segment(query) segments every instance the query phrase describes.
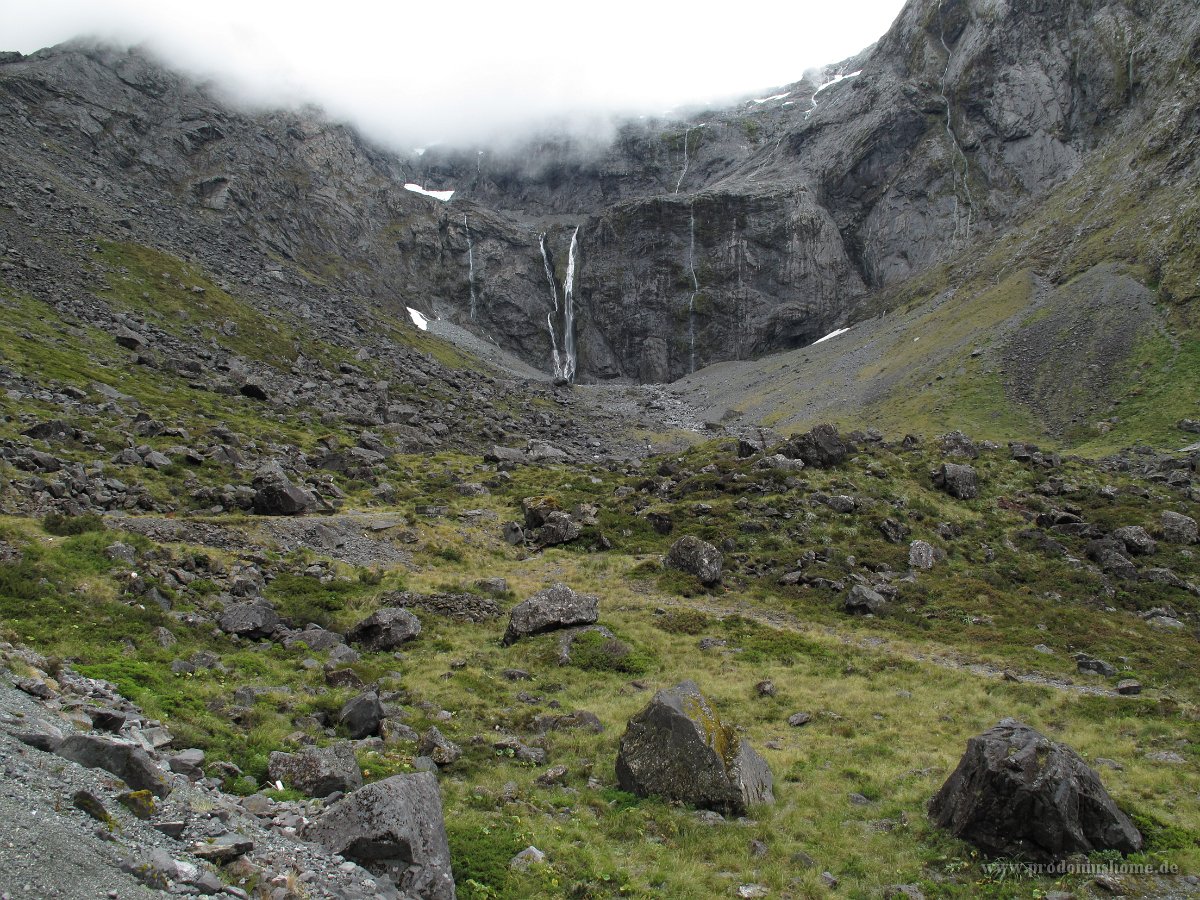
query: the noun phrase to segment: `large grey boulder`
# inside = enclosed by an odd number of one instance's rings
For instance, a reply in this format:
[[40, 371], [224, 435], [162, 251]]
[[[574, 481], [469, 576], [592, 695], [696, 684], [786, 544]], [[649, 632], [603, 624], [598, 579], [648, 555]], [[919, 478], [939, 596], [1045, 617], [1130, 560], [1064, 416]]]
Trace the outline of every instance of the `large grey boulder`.
[[849, 448], [841, 438], [835, 426], [828, 424], [821, 424], [816, 426], [807, 433], [796, 437], [784, 445], [783, 452], [789, 457], [802, 460], [806, 466], [821, 468], [830, 468], [840, 464], [848, 456]]
[[1069, 747], [1053, 742], [1026, 724], [1008, 717], [986, 732], [971, 739], [957, 768], [930, 803], [930, 815], [935, 824], [972, 843], [990, 855], [1023, 857], [1039, 861], [1056, 861], [1074, 854], [1113, 849], [1125, 854], [1140, 850], [1144, 840], [1127, 816], [1114, 803], [1095, 772]]
[[414, 614], [404, 608], [385, 608], [376, 612], [350, 629], [346, 636], [349, 641], [363, 645], [366, 649], [374, 651], [384, 651], [392, 649], [418, 636], [421, 631], [421, 623]]
[[713, 545], [692, 535], [685, 535], [676, 541], [670, 549], [665, 559], [665, 565], [696, 576], [703, 584], [710, 585], [718, 583], [722, 577], [723, 557], [720, 551]]
[[692, 680], [686, 680], [670, 690], [659, 691], [643, 710], [631, 719], [621, 740], [615, 768], [620, 788], [640, 796], [658, 796], [732, 814], [744, 814], [752, 803], [773, 803], [772, 776], [767, 763], [733, 727], [722, 722], [714, 707]]
[[280, 618], [273, 608], [261, 602], [232, 603], [225, 608], [218, 620], [218, 624], [221, 630], [228, 634], [232, 634], [251, 639], [267, 638], [273, 635], [280, 625]]
[[338, 722], [346, 729], [349, 738], [360, 739], [373, 736], [378, 732], [381, 723], [385, 716], [385, 711], [376, 692], [369, 691], [350, 700], [341, 709]]
[[1121, 542], [1129, 553], [1137, 555], [1153, 555], [1157, 549], [1157, 544], [1147, 531], [1142, 526], [1124, 526], [1116, 529], [1112, 532], [1112, 538]]
[[594, 624], [598, 618], [598, 598], [594, 595], [577, 593], [563, 583], [558, 583], [537, 593], [513, 608], [503, 641], [506, 647], [521, 638], [557, 629]]
[[1193, 544], [1200, 540], [1200, 530], [1195, 519], [1172, 511], [1162, 511], [1161, 516], [1161, 522], [1163, 538], [1169, 543], [1186, 544]]
[[856, 584], [850, 590], [844, 601], [844, 608], [848, 613], [862, 615], [879, 615], [887, 610], [887, 600], [878, 592], [865, 585]]
[[455, 889], [437, 779], [431, 774], [422, 772], [395, 776], [365, 787], [334, 805], [305, 830], [303, 837], [379, 876], [387, 876], [405, 896], [430, 900], [455, 900]]
[[973, 499], [979, 496], [979, 485], [977, 473], [973, 466], [949, 463], [944, 463], [933, 473], [933, 481], [935, 485], [956, 499]]
[[295, 753], [271, 752], [268, 763], [268, 778], [273, 781], [281, 781], [286, 785], [315, 797], [323, 797], [338, 791], [347, 792], [363, 786], [362, 776], [352, 748], [347, 742], [339, 742], [322, 748], [307, 747]]
[[268, 484], [256, 490], [252, 500], [253, 509], [256, 514], [270, 516], [291, 516], [300, 515], [317, 506], [316, 498], [307, 490], [290, 483]]
[[146, 790], [158, 797], [166, 797], [171, 789], [167, 774], [153, 762], [144, 750], [131, 744], [92, 735], [76, 734], [64, 739], [55, 752], [60, 756], [89, 768], [100, 768], [118, 777], [134, 790]]

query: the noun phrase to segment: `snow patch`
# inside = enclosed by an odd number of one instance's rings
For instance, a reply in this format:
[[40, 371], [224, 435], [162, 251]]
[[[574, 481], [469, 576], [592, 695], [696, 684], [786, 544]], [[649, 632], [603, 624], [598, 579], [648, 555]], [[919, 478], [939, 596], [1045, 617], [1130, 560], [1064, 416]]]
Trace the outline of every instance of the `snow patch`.
[[757, 104], [761, 104], [777, 100], [783, 100], [790, 96], [790, 92], [785, 92], [785, 93], [773, 95], [768, 97], [752, 99], [750, 102]]
[[813, 345], [818, 344], [836, 337], [849, 331], [849, 327], [848, 327], [835, 330], [813, 342]]
[[427, 190], [415, 183], [406, 183], [404, 186], [407, 190], [445, 202], [450, 200], [455, 192], [454, 190], [445, 190], [441, 191], [435, 190]]
[[426, 331], [428, 330], [429, 319], [422, 312], [410, 307], [406, 307], [413, 323], [419, 330]]

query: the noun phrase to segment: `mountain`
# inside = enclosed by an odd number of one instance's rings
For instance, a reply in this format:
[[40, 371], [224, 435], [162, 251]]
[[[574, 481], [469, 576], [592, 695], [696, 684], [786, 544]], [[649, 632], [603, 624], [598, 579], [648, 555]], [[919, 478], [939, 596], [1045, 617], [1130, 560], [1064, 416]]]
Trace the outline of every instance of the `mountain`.
[[872, 48], [729, 108], [620, 124], [604, 139], [550, 132], [503, 146], [384, 149], [316, 109], [250, 110], [141, 50], [72, 43], [31, 54], [0, 53], [0, 848], [0, 896], [16, 900], [204, 894], [271, 898], [852, 897], [1195, 896], [1200, 872], [1200, 576], [1200, 13], [1186, 0], [913, 0]]

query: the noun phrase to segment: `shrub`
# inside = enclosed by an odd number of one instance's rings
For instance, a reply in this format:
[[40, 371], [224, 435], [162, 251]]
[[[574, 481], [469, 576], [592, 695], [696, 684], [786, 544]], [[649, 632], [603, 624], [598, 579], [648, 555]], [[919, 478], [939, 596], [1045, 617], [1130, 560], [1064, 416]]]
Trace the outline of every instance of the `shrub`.
[[585, 670], [618, 672], [628, 674], [643, 674], [648, 670], [651, 660], [646, 654], [615, 638], [607, 638], [598, 632], [590, 631], [577, 636], [571, 647], [571, 664]]
[[681, 608], [669, 610], [657, 618], [655, 623], [658, 628], [670, 634], [691, 635], [698, 635], [703, 633], [712, 626], [713, 620], [705, 613], [692, 609]]
[[78, 535], [90, 532], [105, 531], [105, 525], [101, 516], [92, 513], [76, 516], [70, 516], [54, 512], [46, 515], [42, 521], [42, 526], [47, 533], [62, 537]]

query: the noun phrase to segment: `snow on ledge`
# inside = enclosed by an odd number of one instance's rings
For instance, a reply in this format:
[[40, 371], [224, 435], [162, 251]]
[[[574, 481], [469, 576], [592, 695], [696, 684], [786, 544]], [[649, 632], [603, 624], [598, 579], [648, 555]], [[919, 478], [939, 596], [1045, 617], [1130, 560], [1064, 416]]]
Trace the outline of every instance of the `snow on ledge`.
[[822, 337], [815, 341], [810, 346], [818, 344], [836, 337], [849, 331], [849, 327], [838, 329]]
[[763, 98], [753, 98], [750, 102], [757, 104], [762, 104], [777, 100], [783, 100], [790, 96], [790, 92], [786, 92], [784, 93], [778, 94]]
[[407, 190], [445, 202], [450, 200], [455, 192], [454, 190], [439, 191], [433, 190], [427, 190], [415, 183], [406, 183], [404, 186]]
[[429, 319], [419, 311], [410, 307], [406, 307], [413, 323], [419, 330], [426, 331], [428, 330]]

